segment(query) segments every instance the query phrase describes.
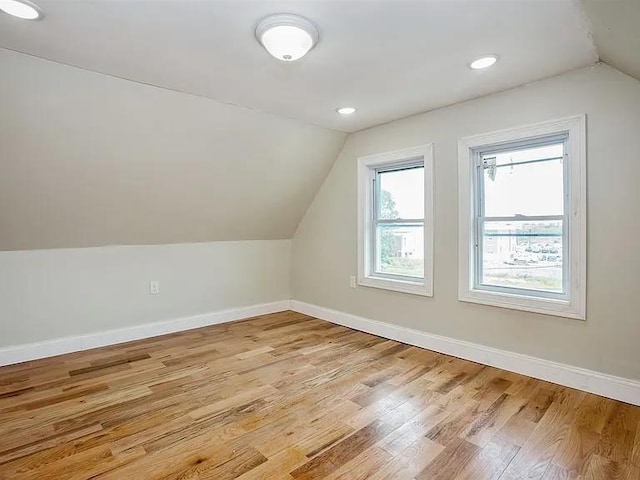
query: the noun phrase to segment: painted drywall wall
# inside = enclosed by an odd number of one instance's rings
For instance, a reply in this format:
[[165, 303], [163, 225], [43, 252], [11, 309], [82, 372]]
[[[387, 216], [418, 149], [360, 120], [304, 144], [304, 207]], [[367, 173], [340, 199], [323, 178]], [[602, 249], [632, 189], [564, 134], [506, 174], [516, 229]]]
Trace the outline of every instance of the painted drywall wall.
[[212, 100], [124, 80], [0, 49], [0, 240], [0, 250], [12, 250], [143, 244], [160, 244], [230, 240], [277, 239], [291, 238], [299, 221], [336, 158], [346, 134]]
[[[0, 252], [0, 348], [169, 320], [192, 315], [289, 299], [290, 240], [219, 242], [150, 246], [128, 246]], [[152, 279], [160, 282], [160, 294], [150, 296], [149, 283]]]
[[[598, 65], [511, 90], [359, 132], [349, 138], [331, 171], [303, 219], [294, 237], [292, 259], [292, 294], [294, 299], [385, 322], [629, 378], [640, 379], [640, 279], [640, 249], [637, 242], [640, 237], [640, 156], [640, 82], [605, 65]], [[587, 113], [588, 147], [588, 243], [587, 322], [461, 302], [457, 298], [457, 207], [457, 142], [460, 137], [569, 116]], [[356, 275], [357, 224], [356, 169], [358, 157], [431, 142], [435, 145], [435, 247], [434, 298], [429, 298], [363, 287], [349, 288], [349, 275]]]

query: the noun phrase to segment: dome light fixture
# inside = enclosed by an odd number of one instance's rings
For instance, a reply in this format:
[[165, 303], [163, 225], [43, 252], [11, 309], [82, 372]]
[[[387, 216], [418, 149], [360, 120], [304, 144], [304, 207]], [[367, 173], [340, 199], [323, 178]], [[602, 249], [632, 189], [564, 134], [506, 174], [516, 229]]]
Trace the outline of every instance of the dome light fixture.
[[356, 109], [353, 107], [341, 107], [336, 109], [336, 112], [341, 115], [346, 116], [350, 115], [356, 112]]
[[257, 39], [272, 56], [282, 61], [289, 62], [297, 60], [301, 58], [305, 55], [317, 44], [319, 37], [318, 30], [312, 22], [305, 18], [297, 15], [289, 14], [276, 14], [263, 18], [256, 27], [255, 34]]
[[485, 69], [492, 66], [497, 62], [498, 58], [496, 55], [486, 55], [475, 60], [469, 64], [471, 69], [478, 70]]
[[36, 5], [26, 0], [0, 0], [0, 10], [15, 17], [28, 20], [41, 20], [44, 16], [43, 11]]

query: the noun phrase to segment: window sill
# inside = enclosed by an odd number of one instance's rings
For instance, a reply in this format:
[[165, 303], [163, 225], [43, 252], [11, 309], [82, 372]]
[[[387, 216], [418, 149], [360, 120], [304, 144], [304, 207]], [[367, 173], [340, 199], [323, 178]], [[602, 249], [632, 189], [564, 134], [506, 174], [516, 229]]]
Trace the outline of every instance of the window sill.
[[404, 293], [432, 297], [433, 295], [432, 288], [423, 282], [418, 282], [369, 276], [358, 278], [358, 285], [367, 287], [383, 289]]
[[553, 299], [539, 298], [522, 295], [481, 290], [467, 290], [459, 293], [459, 300], [466, 302], [475, 303], [503, 308], [512, 309], [580, 320], [585, 320], [585, 308], [569, 301]]

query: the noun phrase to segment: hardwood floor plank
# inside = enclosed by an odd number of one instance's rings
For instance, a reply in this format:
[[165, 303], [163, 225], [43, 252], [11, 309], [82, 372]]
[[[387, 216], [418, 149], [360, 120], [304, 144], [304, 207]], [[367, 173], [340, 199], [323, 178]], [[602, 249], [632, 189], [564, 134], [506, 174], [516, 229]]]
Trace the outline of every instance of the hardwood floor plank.
[[414, 478], [417, 480], [450, 480], [461, 474], [467, 465], [481, 450], [481, 448], [467, 441], [457, 437], [447, 444], [442, 452], [424, 469]]
[[588, 462], [589, 458], [593, 454], [598, 443], [599, 436], [593, 432], [580, 427], [571, 426], [567, 431], [553, 459], [554, 464], [567, 470], [582, 474], [584, 469], [584, 465]]
[[238, 477], [240, 480], [270, 480], [275, 479], [290, 480], [294, 479], [287, 472], [293, 470], [300, 465], [306, 462], [308, 458], [296, 448], [287, 448], [270, 458], [265, 462], [249, 470]]
[[352, 480], [476, 480], [537, 478], [547, 480], [640, 480], [640, 408], [342, 327], [294, 312], [284, 312], [0, 368], [0, 480], [234, 479], [253, 480], [347, 479]]
[[498, 439], [487, 444], [463, 469], [455, 478], [455, 480], [476, 480], [480, 479], [487, 480], [493, 480], [499, 478], [518, 452], [520, 447], [509, 443], [503, 440]]
[[393, 456], [392, 460], [371, 475], [370, 480], [392, 479], [397, 480], [408, 480], [412, 479], [423, 470], [444, 450], [443, 446], [424, 437], [420, 437], [397, 454]]
[[323, 478], [330, 474], [363, 452], [383, 438], [395, 428], [394, 423], [379, 420], [374, 422], [359, 430], [322, 453], [318, 455], [312, 460], [292, 471], [291, 474], [294, 478], [299, 479]]
[[550, 464], [547, 469], [543, 477], [543, 480], [578, 480], [584, 478], [574, 470], [569, 470], [554, 464]]
[[374, 446], [367, 449], [329, 475], [323, 478], [326, 480], [368, 480], [385, 465], [389, 463], [393, 458], [386, 452]]

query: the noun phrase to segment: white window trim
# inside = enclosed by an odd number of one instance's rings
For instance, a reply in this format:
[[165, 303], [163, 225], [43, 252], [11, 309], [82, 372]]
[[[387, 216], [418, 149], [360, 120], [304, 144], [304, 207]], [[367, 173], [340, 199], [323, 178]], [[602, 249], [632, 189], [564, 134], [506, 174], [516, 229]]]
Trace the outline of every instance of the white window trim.
[[[427, 296], [433, 296], [433, 144], [424, 145], [358, 158], [358, 284], [362, 286], [378, 288], [412, 294]], [[421, 159], [424, 161], [424, 279], [411, 280], [384, 278], [372, 275], [370, 269], [369, 256], [373, 215], [373, 203], [371, 179], [371, 171], [381, 167], [397, 165]]]
[[[557, 120], [462, 138], [458, 142], [459, 251], [459, 300], [469, 302], [583, 320], [586, 318], [586, 115], [579, 115]], [[503, 292], [474, 289], [475, 248], [474, 241], [474, 175], [475, 161], [473, 153], [476, 148], [568, 132], [568, 178], [565, 184], [568, 189], [570, 211], [568, 216], [569, 222], [567, 230], [569, 242], [569, 300], [543, 298]]]

